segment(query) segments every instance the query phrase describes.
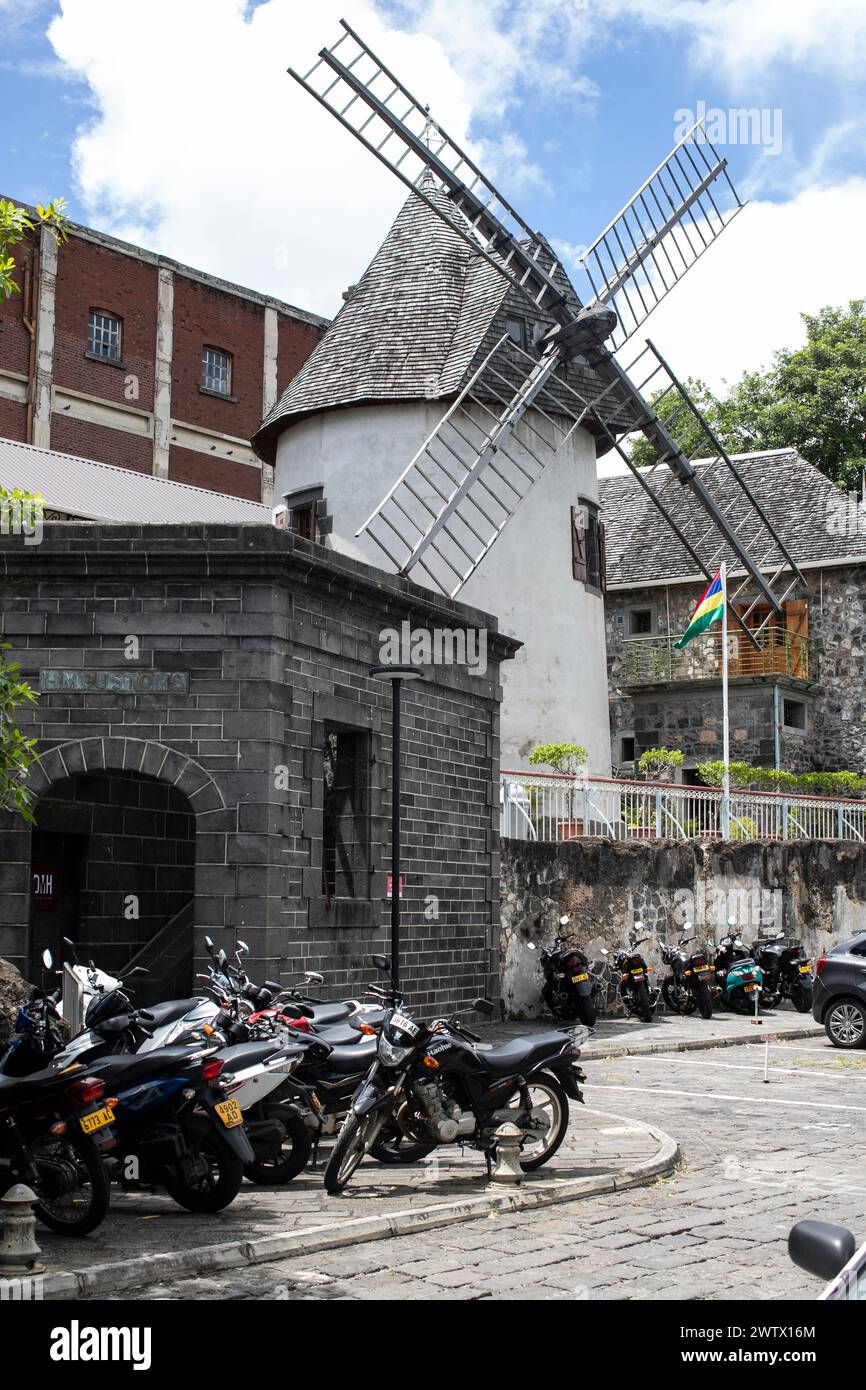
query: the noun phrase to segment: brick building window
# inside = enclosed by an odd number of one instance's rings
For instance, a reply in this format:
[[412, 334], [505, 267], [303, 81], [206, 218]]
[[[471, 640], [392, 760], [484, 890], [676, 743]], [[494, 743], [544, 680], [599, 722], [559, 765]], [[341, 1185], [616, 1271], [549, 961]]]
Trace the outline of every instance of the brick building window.
[[88, 316], [88, 327], [87, 352], [94, 356], [117, 362], [121, 360], [121, 319], [102, 310], [90, 309]]
[[369, 771], [370, 762], [369, 733], [325, 723], [323, 776], [324, 780], [323, 812], [322, 887], [325, 899], [365, 899], [368, 895], [369, 874], [371, 865]]
[[202, 351], [202, 386], [204, 390], [227, 396], [231, 395], [232, 361], [231, 355], [219, 349], [205, 346]]

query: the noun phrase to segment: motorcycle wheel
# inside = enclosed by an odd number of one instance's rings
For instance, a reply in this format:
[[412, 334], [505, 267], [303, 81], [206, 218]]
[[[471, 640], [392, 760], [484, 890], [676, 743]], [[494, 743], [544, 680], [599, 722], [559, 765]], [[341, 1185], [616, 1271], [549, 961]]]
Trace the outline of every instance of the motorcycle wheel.
[[175, 1177], [168, 1178], [164, 1184], [167, 1191], [174, 1201], [187, 1210], [197, 1213], [214, 1213], [222, 1210], [232, 1202], [240, 1189], [243, 1179], [243, 1163], [219, 1132], [211, 1131], [202, 1140], [199, 1152], [208, 1162], [208, 1173], [202, 1177], [191, 1180]]
[[387, 1165], [404, 1165], [422, 1161], [437, 1147], [434, 1143], [423, 1143], [406, 1136], [396, 1123], [385, 1125], [370, 1150], [370, 1156], [378, 1162]]
[[740, 989], [736, 989], [729, 997], [729, 1003], [734, 1012], [743, 1015], [754, 1013], [754, 1004], [752, 1001], [752, 996], [746, 994]]
[[38, 1171], [36, 1190], [39, 1199], [34, 1209], [36, 1216], [44, 1226], [62, 1235], [84, 1236], [99, 1226], [107, 1214], [110, 1198], [110, 1182], [99, 1154], [88, 1137], [71, 1130], [63, 1137], [43, 1136], [29, 1144], [29, 1154]]
[[596, 1014], [595, 1003], [592, 997], [578, 996], [576, 1003], [576, 1012], [578, 1020], [585, 1026], [591, 1027], [595, 1024], [597, 1015]]
[[653, 1009], [647, 986], [645, 981], [641, 981], [635, 988], [634, 994], [635, 1010], [642, 1021], [648, 1023], [652, 1021], [653, 1017]]
[[337, 1195], [345, 1188], [364, 1156], [368, 1142], [373, 1140], [381, 1122], [381, 1117], [375, 1114], [369, 1114], [359, 1117], [351, 1110], [345, 1120], [333, 1148], [324, 1172], [324, 1185], [329, 1195]]
[[279, 1105], [263, 1106], [262, 1117], [281, 1122], [286, 1132], [278, 1154], [274, 1159], [258, 1160], [244, 1166], [244, 1175], [252, 1182], [258, 1185], [280, 1185], [291, 1181], [307, 1164], [312, 1146], [310, 1132], [299, 1114]]
[[799, 984], [792, 986], [790, 997], [792, 1004], [795, 1010], [800, 1013], [807, 1013], [811, 1010], [812, 1004], [812, 993], [811, 989]]
[[[528, 1156], [520, 1158], [520, 1165], [524, 1172], [534, 1171], [544, 1165], [556, 1152], [565, 1138], [569, 1121], [569, 1105], [567, 1096], [559, 1081], [550, 1074], [541, 1074], [527, 1085], [533, 1105], [533, 1110], [543, 1110], [548, 1121], [548, 1128], [537, 1142], [537, 1147], [527, 1149]], [[512, 1102], [512, 1108], [520, 1108], [520, 1102]], [[537, 1102], [535, 1097], [540, 1093]]]
[[709, 987], [706, 983], [700, 982], [698, 992], [698, 1007], [701, 1017], [706, 1020], [712, 1018], [713, 1012], [713, 1006], [711, 993]]

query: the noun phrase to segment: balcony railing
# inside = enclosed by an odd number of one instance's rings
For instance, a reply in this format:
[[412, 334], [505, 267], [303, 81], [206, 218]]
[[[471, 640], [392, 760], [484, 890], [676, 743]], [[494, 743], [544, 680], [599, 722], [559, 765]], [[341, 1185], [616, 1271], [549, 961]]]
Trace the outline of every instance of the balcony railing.
[[[501, 772], [500, 817], [501, 834], [513, 839], [558, 842], [586, 836], [616, 839], [721, 838], [724, 815], [722, 792], [718, 789], [589, 777], [584, 779], [515, 771]], [[866, 801], [751, 791], [732, 790], [729, 801], [728, 834], [732, 840], [845, 840], [866, 843]]]
[[[627, 638], [623, 644], [622, 684], [629, 685], [720, 679], [722, 663], [722, 635], [719, 631], [690, 644], [680, 652], [675, 649], [676, 635]], [[809, 640], [785, 629], [771, 628], [760, 636], [761, 647], [757, 650], [743, 632], [729, 630], [728, 639], [729, 676], [733, 677], [780, 674], [803, 679], [816, 679], [815, 664]]]

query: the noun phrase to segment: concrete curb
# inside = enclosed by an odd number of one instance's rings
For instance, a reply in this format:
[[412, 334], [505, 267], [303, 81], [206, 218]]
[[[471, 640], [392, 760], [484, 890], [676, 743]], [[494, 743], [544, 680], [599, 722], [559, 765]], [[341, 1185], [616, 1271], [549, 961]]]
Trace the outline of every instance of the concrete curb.
[[[303, 1257], [333, 1249], [430, 1230], [506, 1213], [524, 1211], [639, 1186], [672, 1171], [680, 1158], [678, 1142], [657, 1127], [643, 1124], [643, 1128], [657, 1140], [658, 1148], [653, 1157], [615, 1174], [576, 1179], [561, 1183], [534, 1183], [511, 1190], [494, 1189], [478, 1197], [397, 1212], [392, 1215], [353, 1219], [340, 1225], [314, 1226], [247, 1241], [234, 1241], [198, 1249], [150, 1255], [141, 1266], [123, 1260], [94, 1266], [85, 1271], [59, 1271], [43, 1276], [42, 1297], [47, 1300], [84, 1299], [158, 1283], [178, 1277], [200, 1275], [291, 1257]], [[622, 1116], [594, 1110], [587, 1112], [600, 1121], [624, 1122]]]
[[793, 1031], [773, 1030], [762, 1031], [758, 1029], [748, 1035], [699, 1038], [666, 1042], [638, 1044], [632, 1047], [625, 1046], [597, 1047], [589, 1046], [581, 1049], [580, 1063], [605, 1061], [649, 1055], [745, 1045], [766, 1042], [792, 1041], [824, 1035], [825, 1031], [822, 1026], [817, 1025], [810, 1028]]

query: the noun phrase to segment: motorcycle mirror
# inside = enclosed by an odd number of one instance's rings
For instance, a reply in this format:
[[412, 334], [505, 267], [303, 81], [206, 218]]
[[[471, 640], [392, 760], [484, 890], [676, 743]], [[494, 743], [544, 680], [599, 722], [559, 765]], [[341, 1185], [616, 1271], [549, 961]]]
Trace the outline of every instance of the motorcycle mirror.
[[371, 957], [372, 964], [381, 971], [389, 972], [390, 968], [390, 963], [384, 955], [376, 954]]
[[264, 984], [266, 988], [274, 992], [278, 992], [281, 990], [281, 986], [277, 981], [265, 980]]
[[209, 954], [213, 957], [215, 952], [214, 944], [212, 940], [209, 936], [205, 936], [204, 940], [205, 946]]
[[45, 969], [50, 970], [53, 965], [53, 957], [51, 951], [46, 948], [42, 954], [42, 962]]
[[637, 920], [634, 924], [632, 929], [634, 934], [638, 934], [644, 930], [644, 924], [641, 920]]
[[606, 956], [610, 953], [609, 952], [607, 948], [600, 948], [600, 953], [602, 956]]
[[851, 1230], [837, 1225], [817, 1220], [804, 1220], [794, 1225], [789, 1232], [788, 1243], [789, 1256], [796, 1265], [825, 1280], [833, 1279], [855, 1254], [856, 1240]]
[[473, 1001], [473, 1007], [475, 1011], [489, 1017], [494, 1013], [494, 1005], [489, 999], [481, 997]]
[[733, 929], [736, 925], [735, 921], [732, 917], [728, 919], [726, 924], [729, 929]]
[[219, 965], [223, 968], [227, 963], [227, 956], [225, 950], [221, 948], [218, 953], [218, 957], [217, 957]]
[[537, 948], [535, 942], [527, 942], [526, 945], [527, 949], [534, 952]]
[[238, 939], [236, 948], [239, 953], [249, 954], [250, 949], [246, 943]]
[[564, 914], [559, 917], [559, 923], [561, 926], [565, 926], [569, 924], [570, 920], [570, 916], [568, 914]]
[[689, 921], [685, 921], [681, 928], [681, 934], [685, 934], [693, 929], [693, 924]]
[[78, 964], [75, 943], [68, 937], [64, 936], [62, 939], [64, 945], [70, 948], [72, 959], [74, 964]]
[[776, 934], [776, 940], [783, 940], [785, 937], [785, 931], [781, 931]]
[[320, 972], [314, 971], [304, 971], [304, 980], [309, 983], [319, 985], [324, 983], [324, 977]]

